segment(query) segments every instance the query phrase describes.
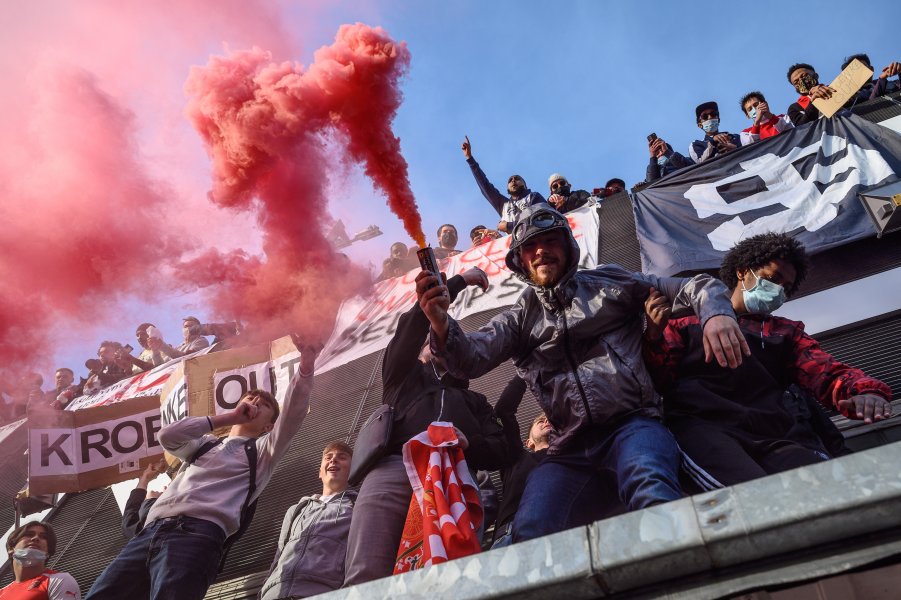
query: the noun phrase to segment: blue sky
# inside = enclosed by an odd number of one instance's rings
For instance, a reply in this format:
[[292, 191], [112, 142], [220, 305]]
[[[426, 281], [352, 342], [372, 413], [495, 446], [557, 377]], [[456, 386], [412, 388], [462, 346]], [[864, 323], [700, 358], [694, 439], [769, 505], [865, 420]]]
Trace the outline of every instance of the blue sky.
[[[384, 2], [335, 2], [313, 8], [304, 3], [284, 3], [282, 27], [297, 36], [298, 56], [276, 56], [308, 64], [315, 49], [332, 41], [339, 24], [359, 21], [384, 27], [395, 39], [406, 41], [413, 57], [409, 74], [403, 83], [405, 99], [395, 122], [429, 240], [442, 222], [457, 224], [463, 244], [469, 229], [478, 223], [494, 225], [498, 217], [477, 190], [459, 147], [465, 134], [473, 142], [473, 153], [491, 180], [502, 189], [509, 174], [521, 173], [532, 188], [546, 195], [548, 174], [563, 172], [577, 189], [599, 187], [610, 177], [621, 177], [630, 185], [642, 180], [648, 159], [646, 135], [653, 131], [683, 153], [698, 133], [693, 108], [702, 101], [715, 100], [720, 104], [722, 129], [736, 132], [750, 124], [737, 105], [745, 92], [759, 88], [767, 97], [774, 112], [784, 112], [797, 95], [785, 79], [786, 68], [797, 61], [813, 63], [825, 83], [833, 80], [845, 55], [867, 51], [878, 70], [892, 60], [901, 60], [896, 40], [900, 10], [891, 2], [848, 3], [827, 1], [812, 5], [792, 5], [781, 2], [731, 3], [719, 2], [576, 2], [494, 1], [438, 2], [388, 1]], [[350, 253], [355, 260], [379, 264], [392, 241], [408, 240], [380, 197], [360, 174], [334, 181], [335, 197], [328, 210], [344, 220], [350, 233], [376, 222], [387, 235], [354, 246]], [[157, 322], [171, 342], [180, 338], [180, 317], [190, 313], [207, 318], [190, 295], [150, 305], [134, 303], [133, 324], [104, 331], [97, 340], [82, 340], [58, 352], [55, 364], [77, 367], [96, 351], [96, 342], [103, 337], [132, 342], [134, 326], [144, 320]], [[196, 170], [202, 178], [210, 165], [200, 162]], [[234, 40], [222, 39], [233, 49], [239, 49]]]

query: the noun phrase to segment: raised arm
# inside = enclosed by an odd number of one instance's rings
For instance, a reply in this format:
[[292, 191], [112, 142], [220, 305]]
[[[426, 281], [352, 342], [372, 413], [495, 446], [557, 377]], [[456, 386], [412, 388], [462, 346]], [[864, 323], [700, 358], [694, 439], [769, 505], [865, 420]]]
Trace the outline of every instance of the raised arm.
[[520, 426], [516, 414], [524, 396], [527, 387], [525, 381], [516, 374], [505, 387], [495, 406], [495, 413], [501, 422], [511, 459], [515, 457], [524, 450]]
[[[201, 416], [203, 417], [187, 417], [174, 422], [161, 428], [158, 434], [158, 440], [165, 450], [184, 461], [189, 460], [203, 443], [203, 437], [214, 430], [214, 417]], [[222, 414], [215, 417], [223, 417], [230, 413]]]
[[507, 467], [512, 462], [510, 451], [502, 424], [499, 420], [489, 403], [482, 397], [474, 411], [477, 422], [480, 423], [481, 435], [475, 436], [469, 440], [469, 446], [466, 452], [467, 460], [475, 469], [498, 470]]
[[471, 144], [467, 135], [462, 146], [462, 150], [465, 158], [471, 169], [473, 175], [480, 190], [483, 195], [497, 212], [499, 216], [502, 216], [502, 210], [504, 203], [508, 200], [489, 180], [473, 157], [471, 149]]
[[259, 448], [259, 464], [262, 469], [268, 461], [274, 461], [281, 457], [292, 439], [301, 426], [310, 406], [310, 394], [312, 389], [315, 361], [320, 348], [307, 345], [295, 334], [291, 335], [296, 346], [301, 353], [301, 358], [298, 369], [293, 375], [286, 391], [285, 399], [281, 407], [281, 412], [271, 432], [260, 439]]

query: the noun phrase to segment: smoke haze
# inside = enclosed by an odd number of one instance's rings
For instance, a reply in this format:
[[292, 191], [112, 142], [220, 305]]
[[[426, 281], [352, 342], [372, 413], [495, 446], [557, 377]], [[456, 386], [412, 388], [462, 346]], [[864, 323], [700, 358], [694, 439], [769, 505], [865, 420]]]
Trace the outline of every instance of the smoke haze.
[[[319, 50], [306, 72], [298, 64], [274, 61], [298, 55], [298, 44], [281, 30], [279, 16], [269, 3], [217, 2], [213, 11], [207, 2], [97, 2], [71, 8], [63, 3], [6, 4], [0, 11], [6, 23], [0, 50], [0, 70], [7, 84], [0, 100], [0, 129], [9, 149], [0, 158], [0, 353], [1, 364], [50, 366], [46, 361], [58, 348], [60, 328], [82, 332], [79, 342], [90, 347], [115, 326], [143, 321], [142, 314], [128, 314], [128, 303], [136, 298], [144, 302], [202, 289], [206, 318], [241, 319], [263, 337], [294, 330], [316, 338], [329, 334], [337, 307], [346, 295], [367, 292], [370, 275], [331, 249], [323, 234], [329, 202], [325, 191], [331, 174], [340, 174], [346, 163], [360, 165], [415, 237], [419, 222], [399, 145], [390, 125], [402, 98], [397, 84], [409, 65], [409, 52], [380, 29], [358, 24], [341, 28], [334, 44]], [[231, 48], [250, 48], [215, 57], [189, 74], [188, 65], [202, 63], [211, 51], [220, 53], [224, 42]], [[202, 144], [212, 160], [212, 182], [204, 170]], [[196, 132], [185, 125], [186, 92], [188, 117]]]

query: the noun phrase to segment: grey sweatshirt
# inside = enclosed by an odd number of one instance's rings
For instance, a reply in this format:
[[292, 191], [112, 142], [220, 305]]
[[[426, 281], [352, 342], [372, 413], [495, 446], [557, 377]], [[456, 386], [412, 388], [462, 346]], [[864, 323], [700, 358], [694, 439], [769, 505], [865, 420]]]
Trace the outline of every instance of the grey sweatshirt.
[[[213, 522], [224, 530], [227, 536], [238, 530], [241, 509], [247, 495], [249, 481], [247, 456], [242, 446], [247, 438], [229, 435], [222, 443], [208, 451], [193, 464], [182, 470], [158, 499], [148, 514], [145, 528], [158, 519], [184, 515]], [[257, 487], [253, 499], [259, 496], [268, 482], [277, 462], [300, 427], [307, 412], [313, 376], [304, 377], [297, 373], [289, 385], [280, 416], [271, 432], [260, 437], [256, 441], [258, 453], [256, 479]], [[214, 438], [210, 433], [212, 429], [210, 419], [206, 417], [188, 417], [162, 428], [159, 433], [159, 441], [166, 450], [184, 461], [189, 460], [201, 445]]]
[[346, 547], [353, 505], [357, 495], [356, 490], [348, 489], [325, 500], [319, 495], [305, 497], [287, 510], [279, 537], [277, 550], [267, 579], [261, 589], [261, 600], [274, 600], [287, 597], [308, 597], [340, 588], [344, 580]]

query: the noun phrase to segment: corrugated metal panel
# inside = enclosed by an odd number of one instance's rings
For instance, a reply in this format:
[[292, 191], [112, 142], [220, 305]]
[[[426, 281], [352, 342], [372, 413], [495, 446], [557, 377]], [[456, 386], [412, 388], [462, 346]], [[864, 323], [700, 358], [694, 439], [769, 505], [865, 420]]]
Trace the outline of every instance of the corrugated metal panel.
[[891, 387], [895, 397], [901, 397], [901, 372], [898, 368], [898, 360], [901, 355], [901, 310], [886, 315], [817, 335], [817, 338], [823, 348], [841, 361], [861, 369], [869, 375], [885, 382]]
[[853, 112], [857, 115], [870, 121], [876, 123], [901, 115], [901, 105], [897, 102], [901, 97], [901, 93], [894, 93], [854, 107]]
[[636, 231], [630, 196], [624, 192], [605, 199], [598, 208], [599, 220], [599, 231], [598, 262], [603, 264], [614, 263], [636, 272], [641, 271], [640, 251]]

